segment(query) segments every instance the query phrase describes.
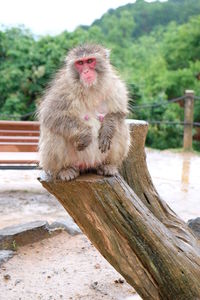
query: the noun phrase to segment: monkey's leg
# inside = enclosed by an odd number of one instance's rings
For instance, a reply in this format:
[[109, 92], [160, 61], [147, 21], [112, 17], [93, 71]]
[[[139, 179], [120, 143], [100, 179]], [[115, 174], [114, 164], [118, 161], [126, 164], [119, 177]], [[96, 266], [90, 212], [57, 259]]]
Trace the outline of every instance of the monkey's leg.
[[109, 164], [104, 164], [106, 165], [102, 165], [97, 168], [97, 174], [100, 175], [109, 176], [113, 176], [117, 174], [118, 173], [117, 166]]
[[122, 123], [116, 130], [111, 142], [111, 146], [107, 156], [103, 164], [98, 167], [97, 172], [99, 175], [112, 176], [116, 175], [118, 172], [118, 168], [121, 164], [123, 160], [126, 156], [128, 152], [130, 141], [129, 131], [128, 126], [124, 123]]
[[80, 173], [78, 168], [73, 167], [69, 167], [65, 169], [63, 169], [58, 173], [57, 178], [58, 178], [64, 181], [69, 181], [74, 179], [79, 176]]
[[[79, 175], [79, 169], [74, 166], [74, 162], [75, 162], [77, 158], [74, 151], [71, 150], [69, 146], [64, 139], [60, 136], [47, 132], [43, 132], [40, 143], [40, 165], [46, 173], [46, 176], [49, 176], [51, 180], [58, 178], [58, 179], [65, 180], [69, 181], [75, 178]], [[45, 137], [50, 137], [48, 138], [43, 138], [45, 133]]]

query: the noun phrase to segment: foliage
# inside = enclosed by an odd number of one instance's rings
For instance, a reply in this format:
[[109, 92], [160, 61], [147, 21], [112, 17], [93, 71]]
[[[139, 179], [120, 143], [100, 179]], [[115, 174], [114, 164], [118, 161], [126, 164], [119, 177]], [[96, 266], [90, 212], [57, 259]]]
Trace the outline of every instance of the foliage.
[[[162, 3], [158, 1], [150, 3], [148, 3], [143, 0], [137, 0], [135, 4], [128, 4], [119, 8], [115, 10], [111, 9], [105, 14], [103, 15], [101, 19], [95, 21], [93, 25], [100, 27], [105, 36], [110, 36], [109, 32], [113, 29], [112, 22], [116, 17], [120, 23], [123, 16], [124, 11], [130, 15], [129, 22], [129, 27], [132, 27], [129, 30], [129, 37], [133, 42], [135, 38], [149, 34], [153, 30], [161, 25], [164, 26], [168, 25], [172, 21], [176, 21], [177, 24], [182, 24], [188, 21], [190, 17], [200, 14], [200, 0], [170, 0], [166, 2]], [[131, 26], [134, 19], [134, 28]]]
[[[130, 106], [133, 117], [146, 120], [179, 122], [183, 120], [183, 109], [177, 104], [168, 103], [168, 100], [183, 95], [186, 89], [193, 89], [196, 95], [200, 96], [200, 0], [172, 0], [162, 3], [158, 2], [148, 3], [140, 0], [135, 3], [122, 6], [115, 10], [110, 10], [90, 26], [79, 26], [72, 34], [66, 31], [56, 36], [35, 37], [32, 33], [23, 27], [15, 28], [7, 28], [0, 31], [0, 118], [27, 119], [33, 118], [31, 112], [35, 111], [44, 89], [55, 72], [63, 63], [67, 51], [78, 44], [86, 42], [98, 42], [111, 49], [111, 61], [126, 82], [129, 89], [130, 99]], [[181, 146], [183, 130], [182, 125], [157, 124], [153, 123], [150, 127], [147, 139], [147, 144], [161, 149]], [[200, 100], [195, 102], [194, 113], [194, 122], [200, 122]], [[160, 106], [136, 108], [140, 105], [150, 105], [161, 102], [165, 104]], [[194, 145], [198, 149], [198, 141]]]

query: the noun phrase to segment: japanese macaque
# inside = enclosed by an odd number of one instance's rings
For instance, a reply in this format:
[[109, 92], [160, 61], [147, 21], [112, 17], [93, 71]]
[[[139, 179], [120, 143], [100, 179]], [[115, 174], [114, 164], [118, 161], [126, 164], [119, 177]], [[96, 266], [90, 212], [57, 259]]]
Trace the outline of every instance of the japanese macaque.
[[128, 112], [128, 103], [127, 90], [124, 83], [120, 80], [110, 63], [109, 58], [108, 50], [99, 45], [89, 44], [85, 44], [71, 50], [67, 55], [64, 67], [60, 69], [49, 87], [39, 108], [39, 117], [41, 128], [41, 135], [39, 144], [40, 160], [40, 165], [43, 169], [50, 177], [68, 181], [74, 179], [83, 171], [90, 169], [96, 169], [97, 174], [109, 176], [116, 175], [118, 167], [127, 154], [129, 147], [129, 131], [128, 126], [125, 122], [125, 118]]

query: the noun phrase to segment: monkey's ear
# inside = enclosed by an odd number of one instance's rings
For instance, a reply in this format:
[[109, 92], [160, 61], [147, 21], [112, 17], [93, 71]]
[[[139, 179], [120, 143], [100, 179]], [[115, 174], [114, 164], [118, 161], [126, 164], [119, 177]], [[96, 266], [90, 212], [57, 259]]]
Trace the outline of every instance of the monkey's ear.
[[105, 49], [106, 58], [109, 59], [110, 58], [110, 54], [111, 50], [109, 49]]

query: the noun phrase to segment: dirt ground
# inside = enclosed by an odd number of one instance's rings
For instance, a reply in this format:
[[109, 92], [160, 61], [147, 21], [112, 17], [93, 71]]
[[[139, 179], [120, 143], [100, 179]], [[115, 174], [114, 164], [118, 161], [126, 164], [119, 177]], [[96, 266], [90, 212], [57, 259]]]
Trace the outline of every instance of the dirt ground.
[[[56, 236], [37, 243], [19, 248], [15, 256], [0, 268], [0, 300], [56, 300], [63, 299], [110, 300], [132, 300], [141, 299], [116, 271], [110, 266], [91, 244], [83, 234], [73, 237], [64, 232]], [[199, 173], [200, 167], [200, 156], [192, 154], [174, 153], [167, 151], [161, 151], [147, 150], [147, 161], [149, 170], [155, 186], [162, 197], [178, 215], [186, 221], [200, 216], [200, 177]], [[39, 171], [0, 170], [0, 229], [11, 225], [44, 219], [50, 223], [57, 220], [69, 218], [67, 213], [54, 197], [50, 195], [45, 191], [37, 180]]]
[[102, 299], [109, 300], [141, 299], [134, 296], [134, 290], [124, 280], [108, 263], [97, 251], [91, 244], [85, 236], [81, 234], [73, 237], [64, 232], [56, 236], [49, 239], [19, 248], [16, 255], [0, 269], [0, 300], [14, 300], [18, 299], [25, 300], [37, 300], [35, 299], [48, 300], [71, 299], [76, 300], [80, 299], [93, 300], [98, 300]]

